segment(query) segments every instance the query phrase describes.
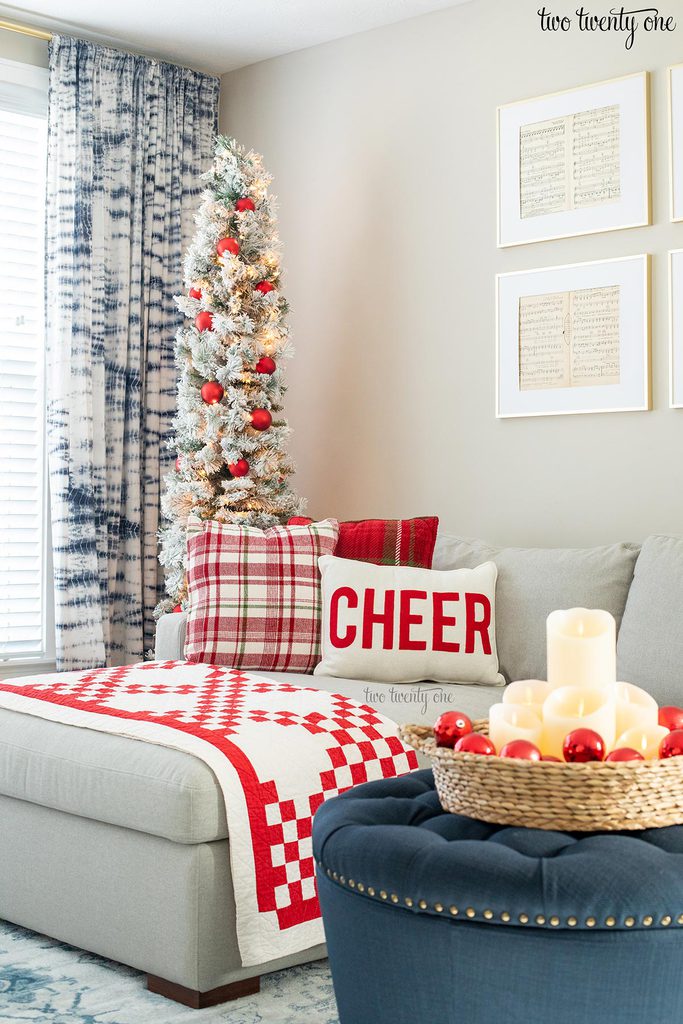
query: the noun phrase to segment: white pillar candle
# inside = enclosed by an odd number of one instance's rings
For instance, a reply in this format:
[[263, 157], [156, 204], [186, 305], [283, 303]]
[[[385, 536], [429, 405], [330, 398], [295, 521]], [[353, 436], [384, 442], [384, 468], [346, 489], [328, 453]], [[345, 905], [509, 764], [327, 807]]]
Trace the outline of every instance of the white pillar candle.
[[591, 688], [584, 686], [565, 686], [552, 691], [543, 705], [543, 731], [541, 747], [542, 753], [563, 758], [563, 742], [567, 734], [576, 729], [583, 728], [592, 729], [602, 737], [607, 752], [612, 749], [616, 733], [616, 711], [614, 694], [607, 688]]
[[489, 737], [493, 743], [498, 754], [506, 743], [516, 739], [524, 739], [540, 747], [542, 732], [542, 723], [538, 713], [529, 707], [521, 704], [499, 703], [491, 706], [489, 713]]
[[525, 705], [535, 709], [540, 716], [542, 706], [551, 689], [549, 683], [544, 680], [529, 679], [514, 681], [504, 688], [502, 699], [503, 703]]
[[631, 728], [637, 728], [646, 729], [658, 725], [658, 705], [654, 698], [644, 690], [632, 684], [625, 682], [617, 682], [616, 687], [617, 713], [616, 722], [616, 735], [620, 736]]
[[658, 758], [660, 742], [670, 732], [666, 727], [656, 724], [648, 727], [637, 726], [629, 729], [619, 736], [614, 746], [614, 750], [626, 747], [634, 749], [640, 753], [647, 760]]
[[580, 608], [553, 611], [547, 618], [547, 675], [551, 688], [570, 686], [604, 687], [614, 685], [616, 681], [616, 625], [613, 616], [605, 611]]

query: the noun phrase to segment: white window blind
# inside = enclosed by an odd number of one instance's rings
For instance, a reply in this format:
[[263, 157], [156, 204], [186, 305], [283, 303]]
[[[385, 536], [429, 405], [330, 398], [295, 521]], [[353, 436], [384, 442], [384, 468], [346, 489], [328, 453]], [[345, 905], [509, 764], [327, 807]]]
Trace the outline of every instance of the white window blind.
[[45, 70], [0, 60], [0, 646], [0, 663], [18, 659], [49, 661], [52, 656], [49, 620], [46, 479], [44, 432], [44, 365], [45, 349], [43, 295], [47, 77]]

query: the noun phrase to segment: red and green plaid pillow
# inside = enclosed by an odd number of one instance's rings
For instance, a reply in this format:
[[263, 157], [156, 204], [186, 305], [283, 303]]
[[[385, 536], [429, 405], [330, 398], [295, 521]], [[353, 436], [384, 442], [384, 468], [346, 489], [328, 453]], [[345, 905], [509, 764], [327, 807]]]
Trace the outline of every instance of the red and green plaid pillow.
[[[422, 517], [408, 520], [367, 520], [343, 522], [339, 524], [339, 538], [334, 554], [338, 557], [382, 565], [408, 566], [431, 569], [439, 519], [435, 517]], [[290, 525], [312, 524], [313, 520], [305, 517], [294, 517], [289, 520]]]
[[188, 617], [185, 650], [186, 661], [220, 664], [238, 668], [310, 673], [320, 659], [321, 596], [318, 558], [334, 552], [338, 536], [338, 523], [332, 520], [302, 525], [272, 527], [266, 530], [218, 523], [189, 517], [187, 534]]

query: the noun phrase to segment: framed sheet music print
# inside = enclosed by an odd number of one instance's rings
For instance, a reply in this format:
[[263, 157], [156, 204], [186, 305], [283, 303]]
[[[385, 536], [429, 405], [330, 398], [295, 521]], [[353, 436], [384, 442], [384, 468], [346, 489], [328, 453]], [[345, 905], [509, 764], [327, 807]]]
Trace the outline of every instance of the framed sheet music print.
[[649, 255], [629, 257], [502, 274], [497, 277], [497, 366], [496, 413], [499, 418], [583, 413], [646, 410], [650, 408], [650, 360]]
[[669, 252], [670, 351], [670, 407], [675, 408], [683, 408], [683, 249]]
[[649, 145], [649, 80], [646, 71], [588, 86], [498, 107], [498, 243], [499, 247], [650, 224]]
[[669, 68], [669, 119], [670, 141], [670, 199], [671, 221], [683, 221], [683, 63]]

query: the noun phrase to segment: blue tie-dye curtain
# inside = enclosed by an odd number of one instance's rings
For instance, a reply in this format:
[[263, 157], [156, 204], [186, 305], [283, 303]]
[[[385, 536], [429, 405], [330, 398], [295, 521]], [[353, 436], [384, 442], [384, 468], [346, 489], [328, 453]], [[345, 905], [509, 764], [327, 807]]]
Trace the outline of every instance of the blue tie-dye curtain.
[[182, 289], [182, 254], [193, 230], [193, 218], [202, 188], [200, 176], [211, 164], [220, 83], [215, 77], [75, 39], [54, 36], [50, 48], [49, 125], [46, 248], [47, 421], [55, 590], [56, 641], [58, 669], [77, 669], [139, 660], [153, 640], [153, 610], [162, 590], [157, 551], [161, 476], [172, 457], [164, 445], [174, 411], [175, 377], [172, 342], [180, 318], [172, 297]]

